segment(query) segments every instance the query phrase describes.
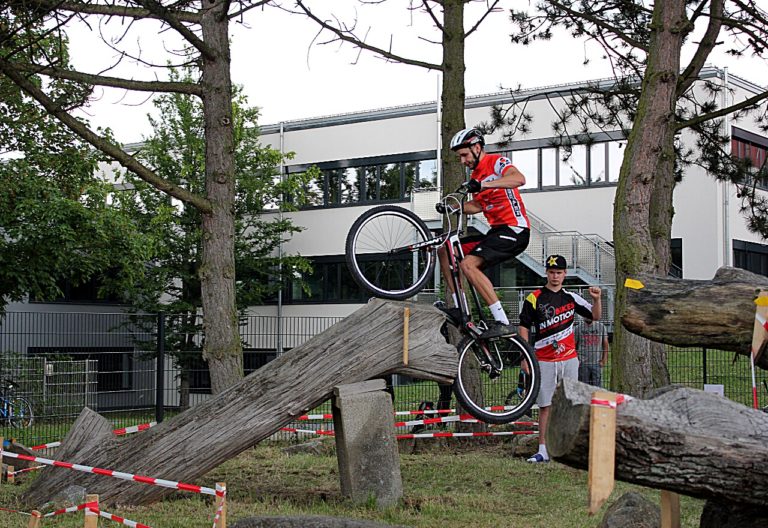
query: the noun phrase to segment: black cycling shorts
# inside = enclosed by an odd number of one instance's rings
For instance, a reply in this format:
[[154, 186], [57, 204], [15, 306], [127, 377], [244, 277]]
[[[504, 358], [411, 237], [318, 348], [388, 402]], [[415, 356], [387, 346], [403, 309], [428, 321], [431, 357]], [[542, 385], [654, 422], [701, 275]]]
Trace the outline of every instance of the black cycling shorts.
[[527, 248], [530, 238], [530, 229], [520, 228], [520, 233], [516, 233], [514, 228], [510, 226], [492, 227], [485, 235], [479, 235], [461, 238], [461, 242], [465, 255], [473, 255], [484, 259], [484, 267], [489, 267], [517, 256]]

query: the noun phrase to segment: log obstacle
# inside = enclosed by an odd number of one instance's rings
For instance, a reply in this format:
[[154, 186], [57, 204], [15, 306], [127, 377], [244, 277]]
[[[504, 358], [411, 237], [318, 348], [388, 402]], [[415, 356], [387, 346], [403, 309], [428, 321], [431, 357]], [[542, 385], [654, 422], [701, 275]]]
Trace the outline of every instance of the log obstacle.
[[[719, 269], [711, 281], [661, 278], [643, 274], [633, 277], [641, 286], [627, 288], [627, 310], [620, 323], [630, 331], [651, 340], [681, 347], [705, 347], [731, 351], [746, 356], [750, 355], [754, 328], [755, 308], [754, 301], [761, 289], [768, 289], [768, 278], [738, 268], [724, 267]], [[757, 353], [756, 364], [759, 368], [768, 369], [768, 354], [764, 353], [768, 343], [764, 340]]]
[[[439, 330], [446, 318], [435, 307], [373, 299], [365, 306], [332, 327], [262, 367], [231, 388], [137, 436], [125, 438], [116, 437], [109, 422], [88, 408], [83, 411], [62, 443], [56, 457], [90, 466], [112, 468], [133, 473], [156, 475], [181, 481], [194, 481], [219, 465], [266, 438], [330, 397], [334, 387], [397, 373], [445, 383], [452, 382], [457, 366], [457, 351], [445, 341]], [[43, 504], [69, 485], [78, 485], [99, 494], [103, 503], [130, 505], [149, 504], [171, 493], [169, 489], [100, 478], [94, 475], [57, 471], [48, 468], [43, 470], [23, 496], [25, 504]], [[409, 307], [408, 330], [408, 365], [403, 362], [404, 310]]]
[[[623, 481], [723, 503], [736, 503], [748, 506], [764, 506], [768, 501], [768, 419], [767, 414], [710, 393], [683, 387], [668, 387], [647, 400], [633, 399], [618, 405], [616, 413], [616, 436], [615, 477]], [[552, 403], [551, 420], [547, 435], [547, 444], [550, 455], [557, 460], [572, 467], [588, 469], [590, 412], [594, 387], [566, 378], [557, 388]]]

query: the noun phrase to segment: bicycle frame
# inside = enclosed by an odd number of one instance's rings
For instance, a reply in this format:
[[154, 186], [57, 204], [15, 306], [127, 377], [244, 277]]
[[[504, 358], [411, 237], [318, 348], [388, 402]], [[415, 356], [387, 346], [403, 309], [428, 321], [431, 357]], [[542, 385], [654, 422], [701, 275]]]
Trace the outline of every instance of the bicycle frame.
[[[434, 250], [438, 250], [440, 246], [445, 245], [447, 254], [451, 280], [458, 301], [461, 314], [461, 326], [470, 333], [479, 336], [487, 328], [479, 296], [475, 288], [471, 283], [467, 284], [479, 320], [486, 328], [480, 328], [472, 321], [469, 303], [461, 278], [460, 265], [465, 256], [460, 238], [464, 225], [463, 205], [466, 200], [468, 192], [465, 183], [458, 190], [445, 196], [442, 200], [445, 210], [444, 215], [448, 222], [448, 230], [436, 239], [442, 239], [441, 243]], [[457, 217], [456, 227], [451, 229], [451, 217], [454, 213]]]

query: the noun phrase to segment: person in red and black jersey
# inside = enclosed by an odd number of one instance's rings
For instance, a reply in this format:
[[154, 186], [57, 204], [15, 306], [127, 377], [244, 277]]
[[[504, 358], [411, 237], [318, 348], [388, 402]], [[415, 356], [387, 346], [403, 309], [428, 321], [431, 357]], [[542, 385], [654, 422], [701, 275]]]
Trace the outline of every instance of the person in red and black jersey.
[[[547, 282], [544, 287], [534, 291], [526, 297], [520, 316], [519, 335], [533, 345], [541, 372], [541, 383], [537, 400], [539, 411], [539, 450], [534, 456], [528, 459], [529, 462], [549, 462], [549, 457], [546, 448], [545, 438], [551, 402], [557, 383], [564, 378], [578, 379], [578, 357], [576, 349], [573, 329], [575, 314], [598, 321], [601, 316], [601, 289], [593, 286], [589, 288], [591, 303], [575, 293], [569, 292], [562, 287], [566, 274], [567, 260], [561, 255], [550, 255], [545, 261]], [[530, 334], [531, 327], [534, 331], [533, 340]]]
[[[467, 214], [483, 213], [491, 227], [490, 231], [478, 240], [469, 241], [464, 245], [465, 257], [461, 263], [460, 270], [488, 305], [495, 321], [482, 336], [489, 338], [515, 333], [515, 329], [509, 326], [509, 321], [491, 282], [482, 271], [486, 268], [515, 257], [526, 249], [530, 239], [529, 222], [518, 188], [525, 184], [525, 178], [509, 159], [498, 154], [489, 154], [484, 151], [485, 140], [481, 132], [474, 127], [457, 132], [451, 141], [451, 149], [456, 152], [461, 163], [472, 170], [468, 186], [473, 198], [464, 204], [463, 211]], [[441, 246], [439, 253], [441, 268], [455, 308], [459, 305], [452, 287], [447, 251]], [[447, 313], [455, 318], [457, 309], [446, 309]], [[438, 212], [444, 213], [443, 203], [436, 204]], [[437, 307], [445, 306], [436, 302]]]

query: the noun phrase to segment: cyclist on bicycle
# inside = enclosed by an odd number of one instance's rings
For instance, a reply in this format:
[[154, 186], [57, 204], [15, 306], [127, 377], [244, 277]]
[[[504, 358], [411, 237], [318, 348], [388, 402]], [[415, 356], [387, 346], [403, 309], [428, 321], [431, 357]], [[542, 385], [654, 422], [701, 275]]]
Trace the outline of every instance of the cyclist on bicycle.
[[[517, 329], [512, 327], [491, 282], [483, 272], [486, 268], [510, 259], [522, 253], [528, 245], [530, 236], [529, 222], [518, 188], [525, 184], [525, 177], [507, 158], [498, 154], [487, 153], [484, 148], [485, 142], [483, 135], [477, 128], [467, 128], [456, 133], [451, 141], [450, 147], [458, 155], [460, 163], [472, 170], [468, 186], [473, 198], [464, 204], [463, 212], [467, 214], [483, 213], [491, 227], [487, 234], [477, 237], [466, 237], [462, 239], [462, 246], [466, 256], [460, 266], [460, 271], [475, 288], [489, 307], [495, 321], [482, 336], [489, 338], [515, 333]], [[456, 293], [453, 289], [448, 255], [444, 246], [439, 251], [440, 266], [455, 308], [459, 306]], [[446, 309], [444, 304], [435, 304], [458, 322], [458, 308]], [[438, 203], [435, 208], [441, 213], [445, 212], [443, 203]]]

